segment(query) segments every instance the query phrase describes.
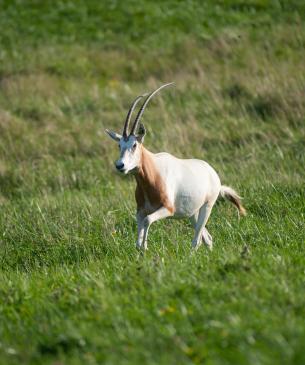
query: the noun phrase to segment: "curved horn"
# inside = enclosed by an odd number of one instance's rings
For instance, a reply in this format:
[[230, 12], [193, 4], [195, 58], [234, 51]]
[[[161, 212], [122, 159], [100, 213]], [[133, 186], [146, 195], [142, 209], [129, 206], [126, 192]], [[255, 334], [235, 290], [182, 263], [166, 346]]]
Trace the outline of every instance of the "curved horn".
[[131, 105], [127, 115], [126, 118], [123, 131], [123, 137], [127, 137], [128, 132], [128, 128], [130, 120], [132, 113], [134, 110], [137, 104], [141, 98], [147, 95], [148, 94], [145, 94], [138, 96], [133, 102]]
[[139, 111], [137, 115], [134, 123], [130, 134], [135, 134], [138, 124], [141, 118], [148, 103], [153, 96], [159, 91], [164, 88], [173, 84], [175, 83], [173, 82], [171, 82], [163, 85], [154, 91], [149, 94]]

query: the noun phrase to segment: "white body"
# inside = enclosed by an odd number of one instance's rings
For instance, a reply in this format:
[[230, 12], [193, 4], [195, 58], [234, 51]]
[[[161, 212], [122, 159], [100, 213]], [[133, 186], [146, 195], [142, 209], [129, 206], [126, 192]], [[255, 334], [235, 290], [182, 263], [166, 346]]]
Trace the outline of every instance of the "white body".
[[[161, 207], [145, 217], [140, 210], [137, 215], [138, 227], [138, 234], [137, 247], [147, 249], [147, 238], [149, 226], [155, 221], [166, 217], [183, 218], [190, 217], [195, 228], [195, 235], [192, 244], [194, 249], [197, 249], [203, 241], [211, 250], [212, 246], [212, 238], [205, 227], [213, 206], [216, 201], [221, 190], [221, 184], [218, 175], [212, 167], [204, 161], [195, 159], [179, 159], [167, 153], [160, 153], [156, 154], [151, 154], [156, 167], [165, 185], [167, 196], [174, 209], [174, 214], [164, 207]], [[148, 199], [145, 199], [145, 208], [151, 211], [155, 210]]]
[[211, 204], [215, 202], [219, 194], [221, 186], [220, 180], [216, 172], [209, 164], [204, 161], [196, 159], [179, 159], [168, 153], [159, 153], [154, 155], [154, 160], [157, 168], [166, 186], [167, 193], [168, 197], [175, 209], [174, 217], [190, 217], [197, 213], [206, 202]]

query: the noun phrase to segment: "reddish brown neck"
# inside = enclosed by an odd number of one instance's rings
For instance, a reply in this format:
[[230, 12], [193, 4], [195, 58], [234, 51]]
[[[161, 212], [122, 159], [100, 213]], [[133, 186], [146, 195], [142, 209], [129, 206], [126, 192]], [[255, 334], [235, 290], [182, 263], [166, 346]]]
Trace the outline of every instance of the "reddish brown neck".
[[157, 177], [159, 176], [159, 174], [156, 168], [155, 163], [153, 159], [153, 154], [146, 149], [142, 144], [140, 147], [141, 148], [140, 155], [140, 160], [137, 172], [135, 176], [138, 185], [139, 184], [144, 184], [152, 187], [155, 185]]
[[148, 200], [150, 206], [152, 206], [156, 209], [161, 208], [159, 207], [164, 206], [173, 212], [174, 210], [168, 199], [164, 182], [159, 172], [155, 163], [153, 154], [146, 149], [141, 145], [141, 152], [140, 161], [139, 165], [138, 170], [135, 176], [137, 184], [136, 191], [136, 198], [138, 210], [140, 209], [144, 209], [145, 201]]

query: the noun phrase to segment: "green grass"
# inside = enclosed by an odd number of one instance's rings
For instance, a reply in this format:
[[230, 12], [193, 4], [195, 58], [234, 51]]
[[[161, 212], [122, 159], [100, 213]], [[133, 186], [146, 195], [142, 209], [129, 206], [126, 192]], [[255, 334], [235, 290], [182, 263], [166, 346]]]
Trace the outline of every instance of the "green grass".
[[[0, 1], [0, 364], [206, 364], [210, 365], [253, 364], [305, 364], [304, 227], [305, 197], [305, 108], [304, 95], [305, 73], [305, 9], [302, 1], [153, 1]], [[106, 127], [120, 132], [128, 106], [135, 96], [169, 81], [176, 81], [175, 88], [164, 92], [151, 103], [143, 118], [148, 131], [145, 145], [154, 152], [165, 150], [181, 157], [195, 157], [207, 160], [218, 172], [223, 183], [234, 187], [242, 194], [249, 215], [239, 221], [233, 207], [227, 203], [219, 201], [214, 208], [208, 226], [215, 242], [213, 253], [202, 247], [196, 255], [190, 255], [192, 228], [187, 221], [163, 221], [154, 224], [150, 230], [148, 254], [140, 258], [135, 250], [136, 232], [134, 192], [135, 183], [131, 177], [124, 179], [115, 174], [113, 164], [118, 155], [117, 146], [103, 133]]]

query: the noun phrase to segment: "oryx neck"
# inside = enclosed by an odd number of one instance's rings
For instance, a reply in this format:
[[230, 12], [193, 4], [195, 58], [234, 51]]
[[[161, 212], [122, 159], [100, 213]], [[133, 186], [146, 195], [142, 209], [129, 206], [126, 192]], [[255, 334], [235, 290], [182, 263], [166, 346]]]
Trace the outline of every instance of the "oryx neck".
[[162, 206], [166, 207], [169, 211], [173, 212], [174, 209], [168, 198], [165, 184], [155, 162], [155, 155], [146, 149], [141, 145], [141, 155], [139, 167], [137, 172], [135, 176], [137, 183], [136, 198], [138, 209], [142, 209], [145, 205], [145, 202], [147, 199], [150, 205], [158, 208]]

